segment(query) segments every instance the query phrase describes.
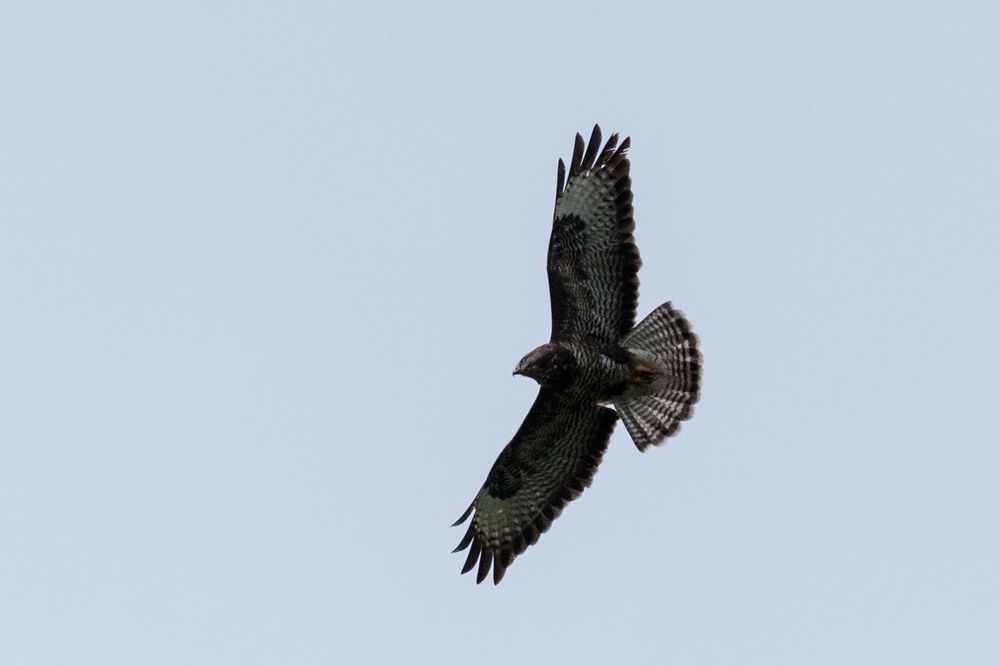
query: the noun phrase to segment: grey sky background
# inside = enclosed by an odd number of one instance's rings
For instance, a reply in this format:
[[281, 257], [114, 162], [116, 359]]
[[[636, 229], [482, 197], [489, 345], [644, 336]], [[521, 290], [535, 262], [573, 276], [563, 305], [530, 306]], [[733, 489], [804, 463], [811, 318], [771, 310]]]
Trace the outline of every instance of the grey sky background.
[[[998, 328], [1000, 324], [1000, 8], [991, 2], [775, 3], [509, 4], [503, 9], [439, 3], [6, 3], [0, 11], [0, 658], [3, 664], [499, 664], [518, 663], [739, 664], [988, 664], [1000, 655]], [[686, 312], [701, 337], [707, 370], [696, 417], [666, 446], [640, 455], [619, 427], [593, 485], [511, 569], [497, 589], [458, 575], [463, 558], [449, 553], [463, 533], [448, 526], [464, 510], [536, 395], [534, 383], [509, 376], [516, 360], [547, 338], [550, 326], [544, 267], [558, 160], [593, 123], [631, 137], [637, 236], [643, 259], [640, 317], [668, 298]]]

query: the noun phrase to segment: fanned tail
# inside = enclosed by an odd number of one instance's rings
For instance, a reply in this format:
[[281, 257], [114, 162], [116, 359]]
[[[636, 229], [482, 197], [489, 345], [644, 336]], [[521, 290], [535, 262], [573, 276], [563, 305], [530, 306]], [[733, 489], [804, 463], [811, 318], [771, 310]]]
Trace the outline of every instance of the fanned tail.
[[638, 449], [642, 451], [650, 445], [659, 444], [679, 430], [681, 421], [691, 418], [694, 404], [699, 400], [702, 365], [702, 357], [698, 347], [698, 340], [684, 314], [667, 302], [654, 310], [627, 335], [622, 344], [628, 352], [636, 368], [636, 380], [614, 405]]

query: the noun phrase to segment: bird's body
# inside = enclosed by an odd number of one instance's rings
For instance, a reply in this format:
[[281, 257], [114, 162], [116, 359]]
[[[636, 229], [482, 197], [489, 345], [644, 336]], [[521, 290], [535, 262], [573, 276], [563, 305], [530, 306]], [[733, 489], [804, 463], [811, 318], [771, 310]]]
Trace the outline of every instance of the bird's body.
[[629, 138], [619, 145], [614, 134], [601, 150], [601, 132], [596, 125], [588, 146], [578, 134], [567, 182], [564, 162], [559, 162], [556, 207], [547, 260], [552, 311], [552, 334], [549, 342], [528, 353], [517, 365], [513, 373], [534, 378], [541, 386], [538, 396], [516, 435], [496, 460], [481, 490], [456, 525], [475, 513], [472, 523], [456, 550], [470, 549], [463, 573], [478, 565], [477, 582], [481, 582], [493, 567], [494, 582], [498, 584], [512, 560], [540, 537], [565, 505], [591, 483], [619, 415], [640, 451], [677, 432], [680, 422], [690, 417], [700, 389], [701, 356], [687, 320], [667, 302], [634, 327], [638, 288], [639, 255], [633, 239], [632, 198], [627, 152]]
[[513, 374], [521, 374], [535, 379], [542, 386], [563, 391], [568, 395], [585, 399], [596, 397], [599, 402], [610, 402], [611, 398], [621, 394], [634, 373], [628, 354], [621, 346], [591, 341], [574, 341], [576, 342], [547, 343], [527, 355], [518, 365]]

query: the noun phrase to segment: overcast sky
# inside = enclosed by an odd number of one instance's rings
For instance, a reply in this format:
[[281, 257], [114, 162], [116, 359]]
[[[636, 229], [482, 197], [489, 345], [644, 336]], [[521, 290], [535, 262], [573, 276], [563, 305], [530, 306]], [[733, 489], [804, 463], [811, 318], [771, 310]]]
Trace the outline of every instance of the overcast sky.
[[[1000, 438], [997, 415], [1000, 381], [1000, 8], [992, 2], [780, 2], [518, 4], [487, 10], [460, 3], [3, 3], [0, 24], [0, 663], [13, 665], [500, 664], [993, 664], [1000, 653]], [[706, 367], [701, 404], [678, 437], [641, 455], [620, 426], [593, 484], [494, 587], [458, 574], [465, 557], [450, 554], [465, 528], [452, 528], [535, 398], [535, 383], [509, 374], [517, 360], [550, 334], [545, 262], [558, 158], [595, 124], [630, 136], [638, 243], [643, 257], [640, 317], [667, 299], [686, 312], [702, 342]]]

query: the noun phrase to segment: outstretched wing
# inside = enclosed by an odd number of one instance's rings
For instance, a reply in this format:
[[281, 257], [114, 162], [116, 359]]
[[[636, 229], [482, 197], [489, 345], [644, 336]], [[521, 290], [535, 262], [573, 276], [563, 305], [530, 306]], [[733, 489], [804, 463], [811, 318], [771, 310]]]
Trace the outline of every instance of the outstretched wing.
[[492, 565], [494, 585], [499, 583], [511, 562], [546, 531], [565, 505], [589, 486], [605, 451], [617, 418], [615, 410], [576, 400], [543, 388], [511, 442], [503, 450], [491, 469], [483, 486], [470, 506], [454, 525], [460, 525], [473, 513], [468, 530], [454, 552], [470, 548], [462, 573], [467, 573], [478, 563], [477, 584], [486, 578]]
[[559, 160], [556, 203], [547, 261], [552, 313], [552, 342], [591, 338], [609, 344], [617, 343], [632, 329], [635, 319], [638, 294], [638, 272], [641, 262], [633, 235], [634, 227], [629, 159], [625, 156], [631, 141], [627, 137], [619, 146], [617, 133], [611, 137], [601, 150], [601, 129], [596, 124], [586, 150], [582, 137], [577, 134], [567, 182], [565, 164]]

